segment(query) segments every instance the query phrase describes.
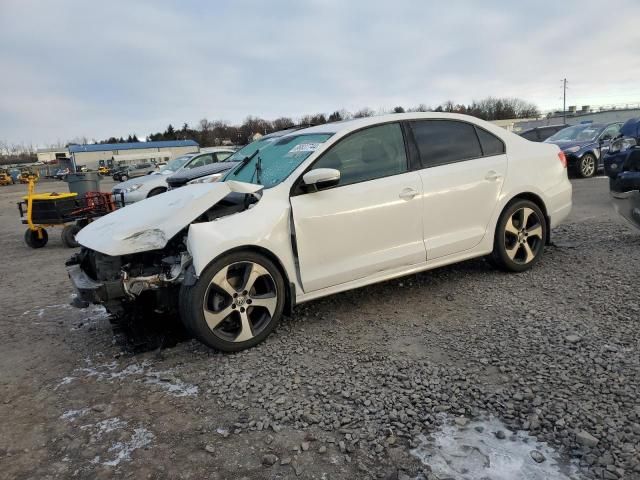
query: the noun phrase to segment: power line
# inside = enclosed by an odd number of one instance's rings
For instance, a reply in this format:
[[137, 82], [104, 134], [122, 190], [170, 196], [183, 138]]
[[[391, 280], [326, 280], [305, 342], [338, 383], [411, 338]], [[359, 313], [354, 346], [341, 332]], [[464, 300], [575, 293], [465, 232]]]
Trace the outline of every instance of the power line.
[[565, 77], [563, 80], [563, 123], [566, 124], [566, 98], [567, 84], [567, 80]]

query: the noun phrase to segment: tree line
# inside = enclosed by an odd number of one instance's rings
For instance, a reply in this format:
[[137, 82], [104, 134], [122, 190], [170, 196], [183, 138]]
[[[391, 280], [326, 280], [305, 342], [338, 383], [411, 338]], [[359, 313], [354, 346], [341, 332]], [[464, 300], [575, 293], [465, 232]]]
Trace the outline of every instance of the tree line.
[[[245, 144], [250, 142], [254, 134], [258, 133], [263, 135], [288, 128], [317, 125], [355, 118], [368, 117], [386, 113], [427, 112], [431, 111], [440, 112], [462, 113], [490, 121], [494, 120], [538, 117], [540, 113], [536, 105], [517, 98], [498, 98], [490, 97], [467, 105], [448, 101], [433, 108], [423, 104], [412, 107], [397, 106], [391, 110], [375, 110], [365, 107], [353, 113], [343, 109], [328, 114], [320, 113], [304, 115], [296, 120], [290, 117], [280, 117], [273, 120], [268, 120], [255, 116], [248, 116], [241, 125], [232, 125], [221, 120], [211, 121], [204, 118], [195, 127], [185, 123], [179, 129], [170, 124], [164, 131], [150, 134], [146, 137], [146, 141], [181, 140], [193, 140], [202, 146], [216, 146], [227, 140], [235, 144]], [[134, 142], [139, 141], [135, 135], [131, 135], [126, 139], [112, 137], [100, 143]]]
[[[387, 113], [422, 112], [449, 112], [467, 114], [486, 120], [495, 120], [540, 117], [540, 112], [534, 104], [517, 98], [499, 98], [489, 97], [469, 104], [464, 104], [447, 101], [434, 107], [423, 104], [411, 107], [397, 106], [390, 110], [382, 109], [375, 111], [367, 106], [353, 113], [343, 109], [328, 114], [320, 113], [305, 115], [295, 120], [290, 117], [280, 117], [273, 120], [268, 120], [255, 116], [248, 116], [241, 125], [233, 125], [226, 121], [202, 119], [195, 127], [184, 123], [179, 129], [170, 124], [164, 131], [153, 133], [145, 137], [145, 141], [182, 140], [194, 140], [201, 146], [216, 146], [225, 141], [240, 145], [249, 143], [255, 133], [266, 134], [293, 127], [317, 125], [355, 118], [367, 117]], [[0, 161], [35, 161], [35, 148], [31, 145], [12, 145], [0, 141]], [[51, 147], [60, 147], [72, 144], [103, 143], [131, 143], [140, 141], [135, 133], [124, 137], [112, 137], [98, 141], [82, 137], [77, 137], [66, 143], [59, 142]]]

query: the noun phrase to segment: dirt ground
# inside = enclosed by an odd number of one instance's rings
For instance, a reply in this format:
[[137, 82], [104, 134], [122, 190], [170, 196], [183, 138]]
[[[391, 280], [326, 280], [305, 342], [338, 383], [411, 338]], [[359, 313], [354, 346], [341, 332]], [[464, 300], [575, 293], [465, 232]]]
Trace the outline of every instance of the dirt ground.
[[[109, 322], [100, 308], [76, 309], [69, 306], [72, 291], [63, 263], [74, 251], [62, 247], [58, 229], [51, 229], [48, 246], [34, 251], [24, 244], [16, 203], [26, 190], [24, 186], [0, 187], [0, 345], [0, 477], [10, 479], [82, 478], [234, 479], [291, 478], [443, 478], [409, 452], [418, 445], [418, 435], [437, 431], [442, 413], [471, 419], [487, 413], [514, 428], [530, 431], [559, 451], [567, 465], [575, 464], [574, 478], [640, 478], [633, 459], [640, 434], [638, 338], [640, 331], [637, 293], [640, 235], [618, 219], [608, 200], [607, 183], [602, 177], [574, 182], [574, 209], [567, 224], [558, 229], [540, 264], [522, 276], [495, 272], [482, 258], [301, 305], [265, 343], [253, 350], [229, 356], [216, 353], [191, 340], [160, 351], [129, 354], [115, 342]], [[63, 182], [41, 182], [39, 191], [65, 190]], [[600, 441], [596, 447], [575, 433], [584, 429]]]

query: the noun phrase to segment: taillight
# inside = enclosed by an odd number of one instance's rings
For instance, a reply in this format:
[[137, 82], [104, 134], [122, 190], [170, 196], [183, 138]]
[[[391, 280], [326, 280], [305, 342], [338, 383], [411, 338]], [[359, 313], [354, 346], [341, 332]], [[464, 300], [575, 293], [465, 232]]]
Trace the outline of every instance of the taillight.
[[562, 164], [564, 168], [567, 168], [567, 162], [566, 157], [563, 151], [559, 151], [558, 154], [559, 159]]

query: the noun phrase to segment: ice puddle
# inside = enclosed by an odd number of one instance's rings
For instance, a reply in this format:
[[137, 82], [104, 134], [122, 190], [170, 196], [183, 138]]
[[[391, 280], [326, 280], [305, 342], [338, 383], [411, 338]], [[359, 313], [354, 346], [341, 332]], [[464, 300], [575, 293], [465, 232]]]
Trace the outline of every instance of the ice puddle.
[[[558, 453], [545, 443], [536, 441], [535, 437], [529, 435], [524, 431], [512, 432], [498, 419], [491, 417], [486, 420], [472, 422], [460, 427], [447, 417], [441, 430], [428, 437], [422, 435], [418, 438], [420, 445], [410, 452], [424, 464], [430, 466], [436, 477], [454, 480], [477, 480], [481, 479], [502, 480], [524, 479], [531, 480], [575, 480], [583, 478], [578, 473], [576, 465], [562, 462]], [[498, 431], [505, 432], [505, 438], [500, 439], [495, 436]], [[539, 452], [533, 454], [540, 461], [544, 455], [544, 460], [539, 463], [532, 458], [533, 450]]]

